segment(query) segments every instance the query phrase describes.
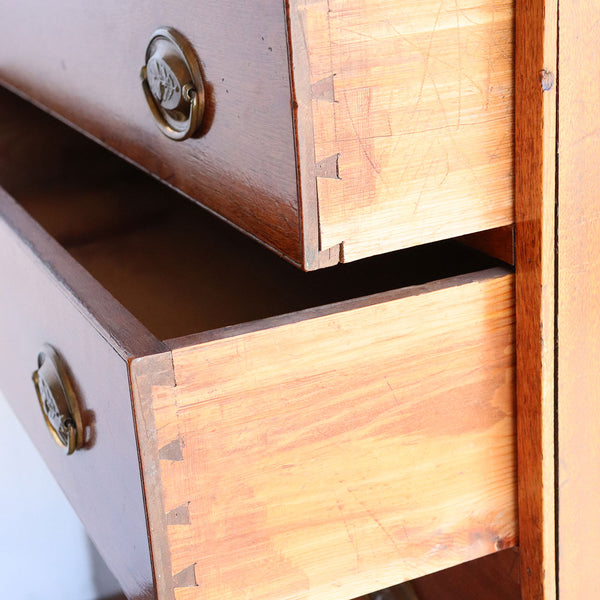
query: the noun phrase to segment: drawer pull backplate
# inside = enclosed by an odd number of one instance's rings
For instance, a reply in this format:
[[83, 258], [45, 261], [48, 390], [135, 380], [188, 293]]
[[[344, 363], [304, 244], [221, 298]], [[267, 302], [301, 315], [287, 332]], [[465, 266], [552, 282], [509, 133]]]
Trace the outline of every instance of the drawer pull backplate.
[[163, 134], [174, 140], [184, 140], [195, 134], [201, 125], [205, 102], [204, 87], [198, 61], [191, 45], [182, 35], [172, 28], [165, 27], [155, 31], [146, 51], [146, 62], [141, 71], [142, 84], [146, 99], [157, 125]]
[[40, 351], [37, 358], [38, 368], [32, 376], [41, 410], [46, 424], [53, 438], [59, 446], [65, 449], [68, 456], [83, 445], [83, 430], [79, 406], [70, 379], [61, 359], [54, 349], [48, 345], [44, 345]]

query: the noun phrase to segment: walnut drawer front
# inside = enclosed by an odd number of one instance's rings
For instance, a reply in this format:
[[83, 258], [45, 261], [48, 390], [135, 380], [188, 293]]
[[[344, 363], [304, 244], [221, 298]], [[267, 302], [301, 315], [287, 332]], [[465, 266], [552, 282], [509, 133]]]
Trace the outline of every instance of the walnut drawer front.
[[[513, 44], [514, 8], [512, 0], [473, 2], [383, 2], [379, 0], [262, 1], [249, 3], [214, 0], [207, 2], [106, 2], [93, 7], [71, 0], [41, 6], [37, 1], [5, 4], [0, 29], [0, 80], [86, 132], [307, 270], [513, 223]], [[152, 31], [164, 25], [176, 28], [191, 42], [200, 60], [207, 89], [207, 114], [199, 137], [181, 142], [170, 141], [156, 129], [138, 79]]]
[[[516, 544], [513, 275], [502, 268], [483, 269], [487, 261], [451, 245], [337, 267], [328, 273], [302, 273], [193, 206], [149, 184], [125, 186], [129, 194], [142, 193], [144, 218], [130, 221], [128, 209], [115, 200], [127, 177], [136, 183], [139, 174], [63, 127], [16, 103], [36, 124], [36, 137], [21, 136], [20, 123], [14, 129], [24, 147], [0, 155], [0, 173], [11, 193], [0, 193], [0, 276], [1, 354], [0, 385], [130, 598], [347, 599]], [[38, 349], [50, 343], [65, 361], [84, 412], [85, 446], [67, 458], [46, 432], [31, 379]], [[56, 157], [86, 156], [95, 167], [63, 176], [58, 164], [37, 152], [40, 130], [50, 136]], [[11, 148], [8, 122], [0, 142]], [[55, 218], [60, 207], [68, 222]], [[29, 177], [15, 175], [28, 167]]]

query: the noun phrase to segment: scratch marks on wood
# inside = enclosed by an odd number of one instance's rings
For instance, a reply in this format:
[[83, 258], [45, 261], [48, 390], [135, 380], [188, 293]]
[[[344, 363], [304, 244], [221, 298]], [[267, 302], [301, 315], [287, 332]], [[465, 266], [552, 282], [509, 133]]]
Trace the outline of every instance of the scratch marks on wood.
[[456, 14], [456, 31], [458, 55], [458, 96], [457, 119], [456, 129], [460, 131], [462, 108], [462, 81], [463, 75], [462, 54], [461, 31], [460, 16], [461, 12], [459, 6], [459, 0], [455, 0]]
[[364, 502], [359, 499], [357, 495], [353, 490], [348, 487], [347, 490], [348, 492], [365, 511], [377, 526], [381, 530], [385, 536], [391, 543], [394, 548], [400, 552], [403, 550], [398, 544], [398, 543], [393, 535], [369, 507]]
[[[245, 356], [239, 355], [240, 342], [235, 336], [172, 351], [178, 379], [179, 426], [186, 443], [183, 463], [162, 462], [168, 510], [189, 504], [190, 525], [167, 527], [175, 558], [174, 573], [195, 563], [198, 587], [176, 592], [179, 600], [249, 598], [253, 600], [348, 597], [416, 576], [493, 551], [496, 539], [511, 539], [515, 530], [514, 427], [510, 411], [514, 401], [511, 385], [498, 386], [497, 373], [512, 379], [512, 276], [500, 271], [413, 290], [405, 297], [237, 336], [244, 339]], [[471, 534], [481, 542], [470, 544]]]
[[384, 0], [323, 0], [314, 4], [298, 4], [305, 16], [307, 49], [309, 54], [315, 157], [320, 169], [327, 158], [339, 154], [337, 177], [317, 177], [320, 242], [326, 248], [344, 241], [346, 261], [381, 252], [513, 223], [513, 89], [514, 3], [510, 0], [484, 0], [475, 4], [464, 0], [431, 0], [409, 3], [394, 3]]
[[413, 117], [417, 111], [422, 101], [425, 82], [429, 74], [429, 64], [432, 54], [433, 41], [439, 22], [441, 12], [444, 4], [444, 0], [442, 0], [439, 5], [434, 24], [433, 25], [429, 39], [429, 43], [426, 51], [424, 54], [424, 61], [420, 86], [417, 99], [414, 106]]
[[492, 9], [491, 30], [488, 37], [488, 50], [487, 73], [485, 90], [486, 88], [485, 97], [486, 99], [484, 107], [485, 111], [489, 109], [492, 84], [493, 60], [493, 55], [492, 50], [496, 43], [495, 38], [496, 1], [493, 1]]
[[339, 512], [344, 524], [345, 530], [347, 534], [349, 540], [354, 550], [356, 558], [356, 565], [357, 571], [360, 567], [360, 553], [358, 545], [355, 537], [355, 533], [351, 532], [351, 526], [345, 514], [344, 506], [338, 495], [336, 493], [336, 502]]

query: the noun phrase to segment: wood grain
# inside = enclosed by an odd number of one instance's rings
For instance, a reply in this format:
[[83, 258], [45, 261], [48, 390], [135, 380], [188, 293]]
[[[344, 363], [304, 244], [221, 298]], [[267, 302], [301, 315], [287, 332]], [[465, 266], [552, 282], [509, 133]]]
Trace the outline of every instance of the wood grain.
[[[140, 464], [144, 489], [149, 541], [155, 578], [155, 591], [157, 600], [174, 600], [173, 581], [170, 575], [172, 570], [171, 553], [167, 536], [167, 524], [180, 522], [166, 515], [159, 464], [162, 456], [158, 444], [156, 422], [152, 400], [158, 389], [170, 390], [174, 386], [172, 357], [168, 352], [149, 356], [138, 357], [130, 361], [129, 368], [136, 429], [139, 441]], [[163, 449], [162, 460], [166, 459]]]
[[[513, 223], [513, 49], [514, 3], [510, 0], [457, 3], [449, 0], [394, 3], [383, 0], [294, 0], [290, 2], [293, 66], [299, 119], [303, 121], [312, 112], [314, 132], [307, 123], [299, 154], [301, 173], [310, 170], [317, 179], [320, 249], [341, 246], [341, 259], [347, 261], [391, 250]], [[311, 90], [301, 89], [305, 69], [309, 69]], [[303, 202], [314, 186], [303, 185]], [[302, 60], [308, 54], [308, 65]]]
[[173, 349], [174, 385], [153, 386], [153, 404], [156, 426], [166, 515], [178, 514], [187, 506], [187, 524], [171, 516], [168, 531], [176, 600], [202, 598], [206, 600], [247, 597], [278, 600], [350, 598], [516, 544], [516, 512], [513, 365], [513, 277], [499, 270], [449, 280], [374, 297], [362, 305], [340, 304], [334, 313], [236, 334], [234, 327], [214, 333], [210, 342]]
[[527, 600], [554, 600], [556, 593], [555, 575], [554, 428], [554, 350], [555, 346], [554, 313], [555, 294], [554, 285], [555, 219], [556, 87], [551, 80], [556, 76], [557, 46], [557, 3], [553, 0], [518, 0], [516, 18], [516, 262], [517, 394], [518, 403], [519, 515], [523, 598]]
[[471, 561], [389, 588], [355, 599], [356, 600], [521, 600], [519, 569], [519, 554], [517, 548], [511, 548]]
[[558, 592], [561, 600], [596, 598], [600, 596], [600, 575], [594, 558], [600, 551], [598, 497], [600, 486], [600, 417], [598, 408], [600, 397], [600, 309], [598, 290], [600, 283], [600, 208], [598, 200], [600, 177], [598, 172], [600, 119], [600, 92], [593, 76], [600, 67], [600, 58], [597, 51], [598, 6], [591, 2], [559, 3], [559, 72], [558, 167], [557, 327], [558, 343], [557, 369], [558, 413]]

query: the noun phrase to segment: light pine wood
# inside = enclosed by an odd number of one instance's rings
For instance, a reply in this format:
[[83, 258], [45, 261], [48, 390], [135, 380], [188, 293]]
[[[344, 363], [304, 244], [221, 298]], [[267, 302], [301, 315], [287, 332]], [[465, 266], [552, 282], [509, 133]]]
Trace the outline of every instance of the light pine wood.
[[600, 323], [600, 206], [598, 195], [600, 176], [598, 165], [600, 154], [600, 93], [595, 76], [600, 70], [600, 56], [598, 52], [598, 3], [559, 3], [559, 11], [558, 166], [557, 326], [558, 344], [557, 364], [558, 418], [558, 480], [557, 493], [558, 515], [558, 589], [560, 600], [575, 600], [600, 597], [600, 576], [596, 558], [600, 552], [598, 496], [600, 492]]
[[494, 553], [405, 583], [360, 597], [354, 600], [522, 600], [520, 586], [519, 555], [518, 548], [511, 548], [506, 550]]
[[[341, 244], [341, 260], [348, 261], [386, 251], [513, 223], [513, 49], [514, 3], [509, 0], [455, 2], [451, 0], [408, 2], [377, 0], [295, 0], [290, 2], [293, 60], [298, 108], [301, 171], [313, 170], [317, 179], [320, 244], [323, 250]], [[309, 70], [310, 90], [303, 92], [304, 70]], [[304, 182], [303, 201], [314, 191]]]
[[554, 320], [555, 286], [554, 279], [555, 227], [556, 87], [555, 83], [557, 55], [557, 2], [553, 0], [518, 0], [516, 17], [516, 297], [518, 433], [519, 481], [519, 514], [523, 600], [556, 600], [555, 568], [555, 530], [554, 363], [555, 343]]
[[366, 593], [516, 544], [517, 537], [513, 365], [513, 277], [499, 269], [472, 276], [465, 276], [322, 309], [306, 311], [279, 323], [259, 323], [251, 330], [235, 327], [212, 333], [205, 342], [173, 349], [174, 384], [159, 382], [151, 386], [175, 598], [212, 600], [251, 597], [255, 600], [332, 600]]

